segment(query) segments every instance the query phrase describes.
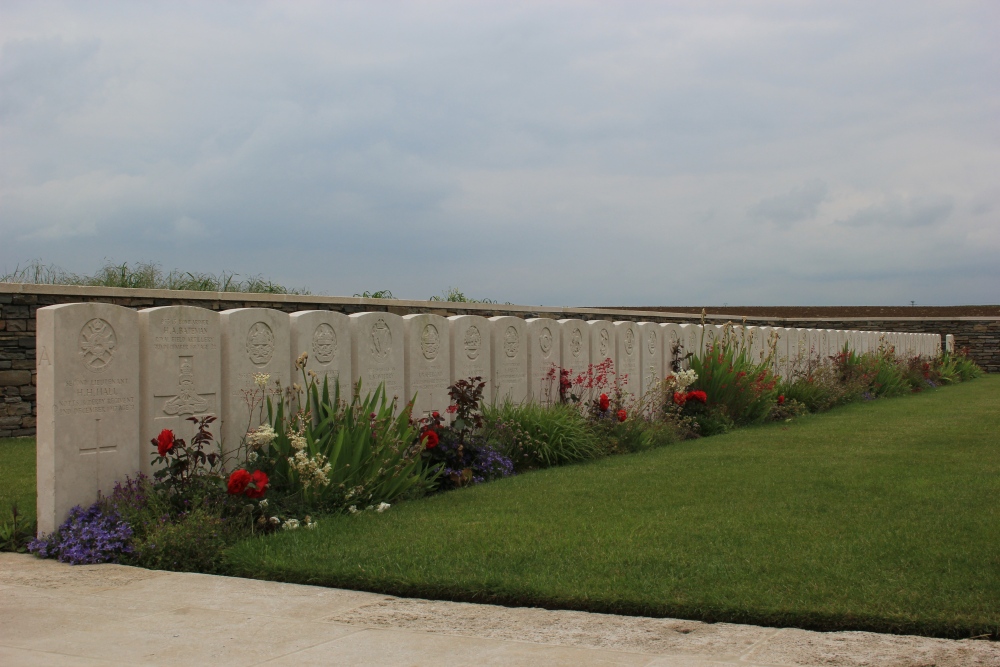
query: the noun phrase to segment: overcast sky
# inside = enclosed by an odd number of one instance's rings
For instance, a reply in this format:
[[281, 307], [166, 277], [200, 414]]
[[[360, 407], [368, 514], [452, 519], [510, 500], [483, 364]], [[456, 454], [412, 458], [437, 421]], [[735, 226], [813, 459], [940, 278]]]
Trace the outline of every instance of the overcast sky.
[[0, 273], [34, 258], [77, 272], [92, 272], [104, 262], [156, 261], [165, 269], [262, 274], [277, 282], [335, 296], [388, 288], [399, 298], [426, 298], [453, 285], [471, 296], [541, 305], [786, 305], [1000, 303], [1000, 3], [955, 1], [773, 2], [203, 2], [4, 2], [0, 11]]

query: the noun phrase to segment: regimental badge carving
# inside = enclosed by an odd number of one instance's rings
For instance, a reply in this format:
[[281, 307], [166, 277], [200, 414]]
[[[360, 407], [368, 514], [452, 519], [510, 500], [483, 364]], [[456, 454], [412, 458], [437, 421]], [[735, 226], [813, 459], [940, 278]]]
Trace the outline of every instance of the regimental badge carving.
[[420, 341], [421, 350], [424, 357], [429, 360], [435, 359], [439, 353], [440, 345], [440, 335], [438, 329], [432, 324], [426, 324], [421, 332]]
[[[678, 342], [679, 338], [678, 331], [671, 329], [669, 332], [669, 339], [672, 344]], [[692, 331], [691, 338], [693, 341], [694, 334]]]
[[79, 351], [85, 366], [93, 372], [100, 372], [106, 369], [112, 361], [117, 347], [117, 340], [115, 332], [109, 323], [102, 319], [96, 318], [88, 321], [83, 327], [80, 334]]
[[650, 355], [655, 355], [657, 347], [657, 337], [654, 331], [650, 330], [647, 334], [647, 349]]
[[321, 364], [328, 364], [336, 358], [338, 350], [338, 342], [336, 332], [332, 326], [327, 323], [322, 323], [317, 326], [314, 332], [312, 339], [312, 345], [313, 357]]
[[606, 328], [601, 328], [599, 335], [599, 357], [602, 359], [608, 358], [610, 346], [610, 331]]
[[710, 346], [715, 340], [715, 331], [712, 329], [706, 329], [705, 331], [706, 347]]
[[632, 355], [634, 350], [635, 338], [633, 329], [627, 328], [625, 334], [624, 347], [627, 355]]
[[517, 354], [519, 347], [519, 336], [516, 327], [512, 326], [508, 326], [504, 334], [503, 344], [505, 353], [508, 358], [514, 358]]
[[379, 318], [372, 327], [370, 336], [369, 349], [371, 356], [378, 361], [384, 361], [391, 354], [392, 340], [391, 331], [384, 319]]
[[578, 328], [572, 331], [570, 343], [570, 351], [574, 357], [579, 357], [582, 350], [582, 331]]
[[475, 360], [480, 354], [482, 343], [482, 337], [478, 328], [474, 326], [469, 326], [465, 333], [464, 342], [464, 347], [467, 357], [471, 360]]
[[183, 357], [179, 358], [179, 390], [177, 395], [169, 398], [164, 404], [163, 411], [167, 416], [202, 414], [208, 410], [208, 400], [197, 394], [194, 385], [193, 357]]
[[256, 365], [263, 365], [268, 363], [272, 357], [275, 345], [274, 335], [269, 325], [264, 322], [256, 322], [249, 330], [246, 342], [246, 351], [251, 361]]
[[543, 327], [539, 336], [539, 340], [540, 348], [544, 357], [549, 357], [552, 349], [553, 337], [551, 330], [547, 327]]

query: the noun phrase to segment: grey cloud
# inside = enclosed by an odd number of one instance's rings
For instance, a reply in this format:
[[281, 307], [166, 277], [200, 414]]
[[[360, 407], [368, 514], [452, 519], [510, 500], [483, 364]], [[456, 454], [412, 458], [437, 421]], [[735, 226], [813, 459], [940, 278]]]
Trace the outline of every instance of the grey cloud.
[[821, 180], [815, 179], [793, 189], [786, 194], [763, 199], [749, 209], [748, 213], [752, 218], [763, 221], [771, 222], [780, 227], [787, 228], [798, 222], [815, 219], [820, 204], [826, 199], [828, 189], [826, 184]]
[[837, 224], [853, 227], [871, 227], [875, 226], [905, 228], [913, 228], [929, 226], [941, 223], [948, 219], [955, 207], [954, 197], [949, 196], [939, 196], [935, 197], [921, 197], [905, 199], [897, 197], [883, 203], [869, 206], [844, 219], [837, 220]]

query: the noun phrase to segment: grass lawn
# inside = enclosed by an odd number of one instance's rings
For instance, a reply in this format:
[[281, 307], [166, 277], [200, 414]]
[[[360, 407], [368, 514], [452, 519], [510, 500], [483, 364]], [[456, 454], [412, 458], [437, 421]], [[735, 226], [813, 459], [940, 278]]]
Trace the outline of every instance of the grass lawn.
[[20, 511], [28, 521], [33, 520], [36, 513], [36, 494], [35, 490], [36, 468], [36, 459], [35, 438], [0, 438], [0, 470], [3, 474], [4, 481], [0, 486], [0, 521], [9, 520], [10, 503], [16, 501]]
[[437, 598], [823, 629], [861, 629], [946, 636], [1000, 635], [1000, 375], [923, 394], [844, 407], [829, 413], [676, 445], [650, 452], [543, 471], [399, 505], [384, 514], [326, 517], [315, 531], [300, 530], [241, 542], [228, 553], [234, 575]]

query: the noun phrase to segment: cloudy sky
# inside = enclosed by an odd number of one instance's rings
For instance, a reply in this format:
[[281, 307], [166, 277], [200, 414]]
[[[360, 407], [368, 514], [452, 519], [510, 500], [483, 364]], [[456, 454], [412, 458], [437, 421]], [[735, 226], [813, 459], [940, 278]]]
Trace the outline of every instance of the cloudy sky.
[[813, 2], [193, 2], [56, 3], [3, 1], [0, 14], [0, 273], [36, 258], [74, 272], [92, 272], [104, 262], [154, 261], [169, 269], [264, 275], [280, 283], [336, 296], [387, 288], [400, 298], [426, 298], [453, 285], [470, 295], [530, 305], [716, 305], [963, 304], [1000, 301], [1000, 3], [904, 0]]

